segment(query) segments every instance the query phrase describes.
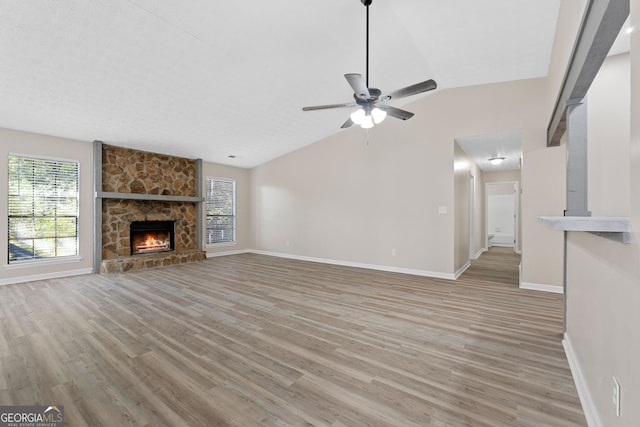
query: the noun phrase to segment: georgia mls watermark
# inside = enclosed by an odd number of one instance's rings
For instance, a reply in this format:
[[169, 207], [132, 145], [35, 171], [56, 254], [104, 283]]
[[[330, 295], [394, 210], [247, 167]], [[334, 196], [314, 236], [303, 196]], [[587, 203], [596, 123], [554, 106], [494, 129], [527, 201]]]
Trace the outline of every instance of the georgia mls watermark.
[[59, 405], [57, 406], [0, 406], [0, 427], [64, 427], [64, 407]]

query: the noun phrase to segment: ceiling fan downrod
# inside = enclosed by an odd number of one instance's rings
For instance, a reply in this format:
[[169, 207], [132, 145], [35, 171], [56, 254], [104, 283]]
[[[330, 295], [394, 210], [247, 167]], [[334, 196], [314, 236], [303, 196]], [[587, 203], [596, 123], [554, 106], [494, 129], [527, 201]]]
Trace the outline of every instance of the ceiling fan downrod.
[[366, 7], [366, 63], [365, 76], [366, 86], [369, 87], [369, 7], [372, 3], [372, 0], [361, 0], [362, 4]]
[[366, 76], [356, 73], [348, 73], [343, 75], [353, 90], [354, 101], [335, 104], [302, 107], [303, 111], [323, 110], [324, 109], [360, 107], [350, 115], [341, 128], [347, 128], [357, 124], [363, 128], [368, 129], [381, 122], [388, 115], [401, 120], [407, 120], [415, 115], [410, 112], [396, 108], [386, 103], [394, 99], [398, 99], [436, 89], [437, 85], [435, 81], [431, 79], [390, 92], [383, 95], [380, 89], [369, 87], [369, 7], [373, 0], [360, 0], [366, 9]]

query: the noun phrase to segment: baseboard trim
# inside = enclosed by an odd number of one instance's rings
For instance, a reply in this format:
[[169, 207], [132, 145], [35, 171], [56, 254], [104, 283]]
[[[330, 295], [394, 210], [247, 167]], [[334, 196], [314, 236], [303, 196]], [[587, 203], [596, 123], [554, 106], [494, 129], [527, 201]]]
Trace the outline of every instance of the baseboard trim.
[[247, 253], [252, 252], [249, 250], [244, 249], [246, 250], [223, 251], [219, 252], [207, 252], [206, 255], [207, 258], [219, 257], [222, 256], [235, 255]]
[[572, 375], [587, 422], [589, 427], [602, 427], [599, 416], [588, 389], [584, 375], [572, 346], [571, 341], [567, 333], [565, 333], [564, 338], [562, 342]]
[[249, 250], [246, 252], [257, 254], [297, 260], [315, 262], [319, 263], [343, 266], [398, 273], [427, 277], [451, 280], [455, 280], [455, 275], [451, 274], [427, 271], [425, 270], [413, 269], [389, 266], [362, 263], [347, 261], [314, 257], [275, 252], [259, 250]]
[[487, 248], [482, 248], [474, 255], [474, 259], [476, 259], [482, 255], [482, 254], [488, 250]]
[[471, 265], [470, 261], [467, 261], [460, 269], [456, 271], [454, 275], [456, 281]]
[[59, 278], [83, 275], [94, 273], [93, 272], [92, 268], [85, 268], [83, 269], [71, 270], [56, 272], [16, 277], [12, 278], [0, 279], [0, 286], [4, 285], [8, 285], [28, 282], [40, 280], [54, 279]]
[[519, 288], [523, 289], [539, 291], [561, 294], [564, 294], [563, 288], [559, 286], [548, 285], [544, 284], [540, 284], [524, 282], [520, 282]]

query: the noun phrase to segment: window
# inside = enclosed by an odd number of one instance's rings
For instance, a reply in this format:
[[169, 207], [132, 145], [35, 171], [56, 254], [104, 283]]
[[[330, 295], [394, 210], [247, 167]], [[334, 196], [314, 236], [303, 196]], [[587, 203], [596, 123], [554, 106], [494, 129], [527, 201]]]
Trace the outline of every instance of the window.
[[78, 255], [79, 184], [79, 164], [75, 162], [10, 155], [8, 163], [8, 228], [9, 264], [18, 262], [74, 256]]
[[226, 179], [207, 177], [206, 182], [206, 244], [235, 243], [235, 181], [230, 179]]

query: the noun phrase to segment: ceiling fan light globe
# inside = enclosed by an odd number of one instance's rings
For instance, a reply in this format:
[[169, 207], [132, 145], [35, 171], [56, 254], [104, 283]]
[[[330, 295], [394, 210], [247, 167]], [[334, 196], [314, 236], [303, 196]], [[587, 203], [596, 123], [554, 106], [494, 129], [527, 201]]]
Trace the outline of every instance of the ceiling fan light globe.
[[358, 125], [362, 124], [363, 121], [365, 117], [365, 113], [363, 109], [359, 109], [355, 111], [349, 116], [354, 124]]
[[374, 126], [374, 122], [371, 116], [372, 115], [366, 115], [363, 119], [360, 125], [362, 127], [360, 128], [367, 129], [371, 128]]
[[380, 123], [385, 119], [387, 115], [386, 111], [382, 110], [378, 108], [373, 108], [371, 115], [375, 124], [379, 124]]

